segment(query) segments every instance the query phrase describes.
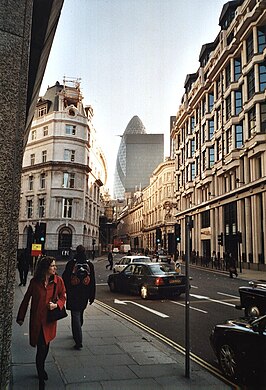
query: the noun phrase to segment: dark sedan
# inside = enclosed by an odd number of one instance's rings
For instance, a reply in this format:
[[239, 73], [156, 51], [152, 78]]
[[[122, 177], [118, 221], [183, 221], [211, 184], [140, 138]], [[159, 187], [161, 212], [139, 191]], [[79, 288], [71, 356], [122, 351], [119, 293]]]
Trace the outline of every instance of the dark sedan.
[[242, 382], [249, 381], [251, 378], [261, 385], [266, 385], [266, 315], [257, 319], [247, 318], [242, 318], [235, 320], [229, 320], [224, 324], [216, 325], [211, 334], [210, 341], [213, 349], [218, 359], [219, 364], [225, 376], [232, 380], [236, 380]]
[[110, 274], [108, 278], [108, 284], [111, 292], [122, 291], [128, 293], [139, 294], [144, 300], [152, 296], [180, 295], [181, 293], [185, 293], [186, 287], [186, 277], [177, 273], [172, 266], [164, 263], [137, 263], [128, 265], [122, 272], [115, 274]]
[[245, 286], [239, 287], [240, 301], [240, 305], [235, 306], [238, 309], [245, 309], [245, 316], [257, 317], [266, 314], [266, 281], [262, 281], [253, 281], [249, 282], [249, 286]]

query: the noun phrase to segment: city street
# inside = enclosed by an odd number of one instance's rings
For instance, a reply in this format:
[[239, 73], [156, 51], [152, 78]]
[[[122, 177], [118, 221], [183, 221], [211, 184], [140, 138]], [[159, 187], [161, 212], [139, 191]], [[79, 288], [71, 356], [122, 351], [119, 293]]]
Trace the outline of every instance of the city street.
[[[207, 270], [191, 269], [190, 273], [192, 277], [190, 295], [190, 331], [191, 353], [203, 360], [203, 365], [217, 367], [214, 356], [209, 341], [209, 336], [212, 328], [215, 324], [224, 322], [227, 319], [231, 319], [241, 316], [241, 312], [235, 309], [235, 304], [239, 304], [238, 287], [248, 282], [237, 279], [230, 279], [227, 275], [215, 273]], [[97, 281], [97, 291], [96, 296], [98, 301], [103, 303], [109, 307], [119, 311], [139, 322], [139, 323], [157, 333], [160, 339], [164, 337], [171, 340], [175, 346], [184, 351], [185, 343], [185, 307], [184, 294], [177, 298], [144, 300], [138, 296], [128, 295], [120, 293], [111, 293], [107, 284], [107, 277], [111, 270], [106, 270], [107, 259], [101, 257], [95, 261], [95, 269]], [[122, 256], [117, 255], [117, 259]]]

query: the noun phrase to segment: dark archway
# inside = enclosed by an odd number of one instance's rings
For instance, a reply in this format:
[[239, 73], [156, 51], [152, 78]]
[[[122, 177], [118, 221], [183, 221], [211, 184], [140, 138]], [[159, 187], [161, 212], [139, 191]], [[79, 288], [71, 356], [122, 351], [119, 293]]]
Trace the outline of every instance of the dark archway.
[[58, 237], [58, 251], [60, 256], [67, 257], [71, 254], [72, 246], [72, 230], [68, 227], [64, 227], [60, 229]]

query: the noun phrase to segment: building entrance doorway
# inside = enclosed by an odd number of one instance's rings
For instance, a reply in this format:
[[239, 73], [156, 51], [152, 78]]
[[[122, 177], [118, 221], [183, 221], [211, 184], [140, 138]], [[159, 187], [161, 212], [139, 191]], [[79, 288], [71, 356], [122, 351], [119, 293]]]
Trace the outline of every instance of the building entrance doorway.
[[72, 246], [72, 233], [71, 229], [67, 227], [63, 227], [59, 232], [58, 243], [58, 250], [60, 255], [64, 257], [68, 257], [70, 254]]

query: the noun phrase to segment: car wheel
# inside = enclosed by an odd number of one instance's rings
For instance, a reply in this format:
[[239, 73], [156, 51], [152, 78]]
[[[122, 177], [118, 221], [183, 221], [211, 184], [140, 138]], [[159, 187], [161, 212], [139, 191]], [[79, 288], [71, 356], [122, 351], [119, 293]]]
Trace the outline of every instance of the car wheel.
[[256, 306], [251, 305], [246, 308], [245, 309], [245, 315], [248, 317], [259, 317], [261, 315], [260, 310], [257, 306]]
[[117, 290], [115, 284], [115, 283], [113, 280], [109, 282], [109, 287], [111, 292], [116, 292]]
[[234, 347], [228, 344], [223, 344], [220, 348], [218, 353], [218, 357], [221, 368], [226, 377], [232, 379], [236, 379], [238, 376], [239, 367], [238, 366], [238, 360], [236, 351]]
[[147, 286], [143, 285], [142, 284], [140, 291], [140, 295], [142, 299], [148, 299], [149, 295]]

